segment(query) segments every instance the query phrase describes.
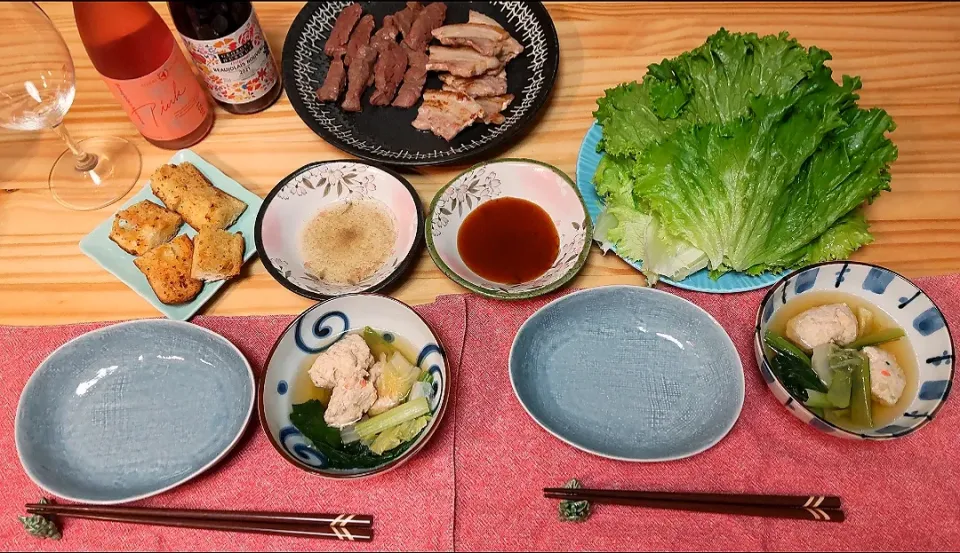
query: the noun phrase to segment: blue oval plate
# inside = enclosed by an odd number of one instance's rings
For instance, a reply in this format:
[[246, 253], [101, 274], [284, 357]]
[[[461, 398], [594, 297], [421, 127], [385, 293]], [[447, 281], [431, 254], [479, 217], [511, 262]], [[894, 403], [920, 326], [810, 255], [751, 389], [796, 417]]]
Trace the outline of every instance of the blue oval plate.
[[112, 504], [142, 499], [166, 491], [197, 476], [225, 456], [239, 440], [253, 410], [255, 386], [251, 367], [237, 348], [218, 334], [188, 323], [165, 320], [143, 320], [117, 324], [82, 335], [55, 350], [30, 377], [20, 397], [15, 424], [15, 440], [20, 461], [29, 477], [40, 487], [61, 498], [83, 503]]
[[[783, 275], [765, 273], [758, 276], [751, 276], [741, 273], [727, 273], [715, 280], [710, 278], [708, 270], [704, 269], [695, 273], [680, 281], [676, 281], [666, 278], [660, 278], [664, 282], [680, 288], [695, 291], [713, 293], [731, 293], [749, 291], [767, 287], [777, 282]], [[603, 154], [597, 152], [597, 146], [602, 137], [602, 128], [595, 120], [583, 140], [579, 152], [576, 171], [576, 182], [594, 225], [603, 208], [603, 201], [598, 195], [592, 180]], [[613, 247], [611, 251], [637, 270], [641, 269], [641, 263], [619, 255]]]
[[519, 401], [535, 421], [554, 436], [575, 447], [597, 455], [620, 460], [646, 462], [676, 460], [701, 453], [719, 442], [732, 428], [740, 413], [744, 398], [744, 378], [741, 360], [732, 341], [715, 319], [694, 304], [666, 292], [636, 286], [609, 286], [581, 291], [557, 299], [534, 313], [521, 327], [511, 349], [509, 364], [511, 381]]

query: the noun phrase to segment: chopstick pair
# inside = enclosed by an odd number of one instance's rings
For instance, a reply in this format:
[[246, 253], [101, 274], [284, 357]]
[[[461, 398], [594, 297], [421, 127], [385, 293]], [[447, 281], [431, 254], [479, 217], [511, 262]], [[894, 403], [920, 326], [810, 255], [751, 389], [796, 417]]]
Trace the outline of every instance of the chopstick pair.
[[27, 504], [27, 513], [33, 514], [146, 525], [278, 535], [304, 537], [335, 539], [343, 541], [371, 541], [373, 537], [372, 517], [368, 515], [303, 514], [297, 513], [162, 509], [133, 507], [39, 504]]
[[775, 518], [806, 520], [822, 522], [843, 522], [845, 518], [840, 498], [832, 496], [739, 495], [728, 494], [677, 493], [575, 488], [544, 488], [545, 498], [573, 501], [583, 501], [660, 509]]

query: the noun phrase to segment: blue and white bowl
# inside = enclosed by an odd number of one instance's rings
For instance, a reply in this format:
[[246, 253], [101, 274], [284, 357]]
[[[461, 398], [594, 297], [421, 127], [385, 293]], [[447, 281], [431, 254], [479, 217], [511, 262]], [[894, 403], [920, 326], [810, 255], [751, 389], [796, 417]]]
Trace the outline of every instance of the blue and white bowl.
[[[330, 478], [358, 478], [384, 473], [404, 463], [421, 450], [434, 434], [442, 419], [450, 391], [447, 360], [439, 339], [425, 321], [408, 305], [389, 297], [371, 294], [357, 294], [337, 297], [315, 305], [304, 312], [291, 323], [276, 342], [268, 358], [265, 373], [258, 388], [258, 407], [261, 426], [275, 448], [290, 462], [303, 470]], [[417, 365], [430, 371], [433, 377], [435, 392], [430, 404], [432, 419], [413, 445], [397, 458], [373, 468], [335, 469], [329, 467], [327, 458], [311, 444], [290, 422], [293, 403], [293, 387], [308, 361], [332, 345], [350, 331], [361, 330], [366, 326], [401, 337], [418, 352]]]
[[[796, 416], [818, 430], [840, 437], [867, 440], [884, 440], [902, 437], [915, 431], [931, 421], [947, 399], [952, 383], [956, 359], [951, 334], [943, 314], [927, 295], [908, 279], [886, 268], [859, 262], [846, 261], [816, 264], [796, 271], [786, 276], [767, 293], [757, 314], [754, 344], [757, 361], [763, 378], [780, 402]], [[888, 426], [870, 431], [854, 432], [840, 428], [819, 417], [791, 397], [774, 375], [763, 352], [762, 338], [773, 315], [794, 297], [814, 291], [836, 291], [860, 297], [886, 313], [904, 330], [916, 356], [919, 378], [916, 396], [904, 414]]]

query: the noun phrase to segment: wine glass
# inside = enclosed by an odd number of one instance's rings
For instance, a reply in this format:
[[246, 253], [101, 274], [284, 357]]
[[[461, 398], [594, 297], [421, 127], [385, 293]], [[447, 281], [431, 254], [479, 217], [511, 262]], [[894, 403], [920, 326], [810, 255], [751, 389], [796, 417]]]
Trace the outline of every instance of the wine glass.
[[78, 210], [93, 210], [109, 205], [123, 197], [137, 181], [141, 167], [140, 153], [132, 143], [119, 137], [97, 137], [74, 142], [62, 121], [73, 102], [75, 94], [75, 73], [71, 55], [62, 37], [46, 14], [33, 2], [0, 2], [0, 21], [4, 22], [4, 32], [0, 34], [0, 127], [17, 130], [53, 129], [67, 145], [67, 150], [60, 155], [50, 171], [48, 182], [53, 198], [67, 208]]

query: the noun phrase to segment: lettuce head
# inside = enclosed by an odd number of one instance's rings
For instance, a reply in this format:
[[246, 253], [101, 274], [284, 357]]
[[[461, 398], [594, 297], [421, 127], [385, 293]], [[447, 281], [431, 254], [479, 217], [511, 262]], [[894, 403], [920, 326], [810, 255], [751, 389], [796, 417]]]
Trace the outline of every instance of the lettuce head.
[[858, 107], [860, 80], [846, 75], [838, 84], [826, 64], [830, 53], [815, 47], [806, 49], [785, 33], [775, 36], [730, 33], [722, 29], [696, 49], [650, 67], [642, 81], [623, 84], [605, 92], [594, 115], [604, 130], [600, 148], [605, 154], [593, 178], [598, 192], [607, 204], [598, 224], [597, 238], [605, 248], [615, 247], [620, 255], [643, 262], [644, 272], [654, 281], [660, 275], [679, 280], [706, 266], [715, 276], [730, 270], [752, 274], [788, 269], [821, 261], [841, 259], [872, 240], [860, 207], [890, 187], [889, 166], [898, 157], [896, 148], [886, 135], [896, 127], [884, 110]]

